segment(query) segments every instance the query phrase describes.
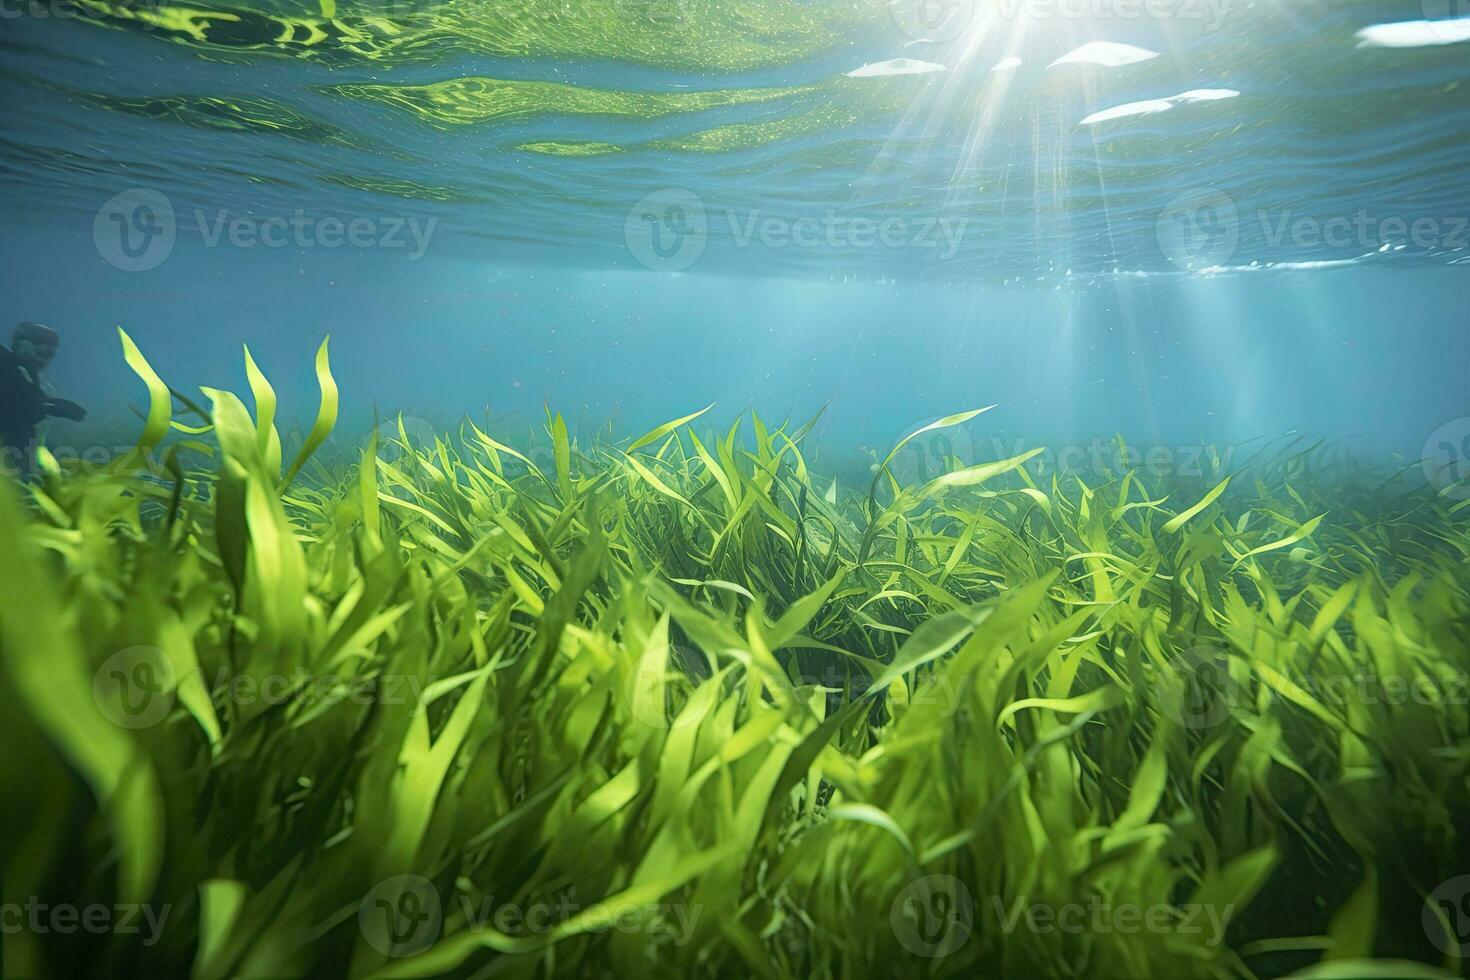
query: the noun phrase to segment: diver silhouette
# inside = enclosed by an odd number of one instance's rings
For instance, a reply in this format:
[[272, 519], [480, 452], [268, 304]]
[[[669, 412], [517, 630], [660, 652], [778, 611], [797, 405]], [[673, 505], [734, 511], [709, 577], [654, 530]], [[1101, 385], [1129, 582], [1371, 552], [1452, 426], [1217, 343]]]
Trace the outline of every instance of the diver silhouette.
[[75, 402], [50, 396], [42, 386], [41, 373], [51, 362], [59, 345], [59, 335], [49, 327], [35, 322], [23, 322], [14, 329], [11, 348], [0, 347], [0, 441], [3, 445], [4, 456], [0, 468], [23, 475], [31, 473], [38, 424], [47, 416], [82, 421], [86, 415], [85, 409]]

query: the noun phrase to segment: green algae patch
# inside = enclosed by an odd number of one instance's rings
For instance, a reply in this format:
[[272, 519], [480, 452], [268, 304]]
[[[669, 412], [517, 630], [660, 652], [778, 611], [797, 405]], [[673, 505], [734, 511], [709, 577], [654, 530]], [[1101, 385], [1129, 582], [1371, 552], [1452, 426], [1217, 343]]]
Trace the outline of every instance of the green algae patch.
[[197, 128], [246, 133], [259, 133], [284, 136], [323, 144], [332, 144], [359, 149], [372, 148], [370, 142], [336, 126], [314, 119], [276, 100], [240, 97], [226, 98], [183, 94], [146, 98], [105, 96], [93, 93], [73, 94], [82, 101], [104, 109]]
[[[618, 144], [595, 140], [548, 141], [521, 145], [517, 148], [563, 156], [599, 156], [612, 152], [651, 151], [707, 154], [730, 153], [786, 142], [794, 142], [809, 136], [831, 134], [868, 124], [894, 121], [902, 116], [924, 86], [932, 84], [933, 75], [876, 79], [857, 79], [839, 75], [816, 84], [788, 89], [753, 90], [757, 92], [780, 92], [779, 98], [791, 99], [788, 114], [744, 122], [736, 122], [638, 143]], [[697, 93], [702, 96], [712, 96], [718, 93]]]
[[626, 152], [625, 148], [611, 143], [592, 141], [579, 142], [569, 141], [540, 141], [520, 144], [516, 145], [517, 150], [545, 155], [577, 158], [601, 156]]
[[76, 5], [88, 22], [116, 29], [134, 31], [217, 54], [275, 54], [335, 64], [372, 63], [387, 66], [436, 63], [460, 55], [520, 58], [563, 57], [625, 61], [675, 70], [740, 71], [791, 64], [843, 47], [856, 30], [893, 29], [882, 5], [838, 2], [791, 3], [774, 0], [681, 0], [669, 3], [615, 2], [565, 3], [560, 0], [472, 0], [434, 5], [355, 3], [295, 14], [231, 5], [138, 4], [111, 0], [76, 0]]
[[410, 179], [377, 175], [337, 174], [330, 173], [321, 175], [323, 181], [355, 189], [415, 200], [451, 203], [471, 203], [484, 201], [484, 197], [463, 189], [445, 185], [430, 184]]
[[421, 85], [352, 84], [328, 87], [324, 91], [344, 98], [386, 105], [411, 113], [418, 120], [442, 128], [526, 119], [544, 115], [595, 115], [633, 119], [653, 119], [669, 115], [776, 100], [812, 91], [814, 85], [703, 91], [670, 91], [646, 92], [603, 90], [559, 83], [468, 77]]

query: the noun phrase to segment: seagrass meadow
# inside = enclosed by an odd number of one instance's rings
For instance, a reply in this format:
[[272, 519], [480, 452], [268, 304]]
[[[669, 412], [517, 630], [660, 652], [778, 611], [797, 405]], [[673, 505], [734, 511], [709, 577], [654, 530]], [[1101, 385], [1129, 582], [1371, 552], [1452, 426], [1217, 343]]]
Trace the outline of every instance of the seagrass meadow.
[[[892, 475], [902, 443], [852, 486], [823, 473], [804, 426], [745, 415], [727, 432], [705, 432], [698, 412], [633, 438], [571, 439], [562, 416], [548, 412], [541, 448], [509, 446], [471, 422], [431, 438], [373, 436], [343, 463], [313, 461], [339, 414], [326, 343], [317, 358], [320, 409], [298, 452], [283, 454], [274, 390], [247, 353], [251, 404], [227, 391], [173, 392], [124, 333], [124, 355], [149, 392], [138, 449], [103, 466], [72, 467], [41, 451], [37, 478], [0, 494], [0, 541], [8, 568], [0, 606], [5, 975], [254, 977], [535, 976], [1440, 977], [1462, 970], [1462, 875], [1470, 870], [1469, 503], [1308, 447], [1264, 451], [1230, 471], [1161, 480], [1125, 468], [1105, 478], [1032, 478], [1025, 456], [958, 466], [906, 486]], [[984, 423], [973, 410], [933, 422], [933, 429]], [[11, 929], [22, 915], [51, 928]]]
[[463, 980], [1226, 980], [1470, 978], [1470, 0], [0, 0], [0, 980], [459, 978]]

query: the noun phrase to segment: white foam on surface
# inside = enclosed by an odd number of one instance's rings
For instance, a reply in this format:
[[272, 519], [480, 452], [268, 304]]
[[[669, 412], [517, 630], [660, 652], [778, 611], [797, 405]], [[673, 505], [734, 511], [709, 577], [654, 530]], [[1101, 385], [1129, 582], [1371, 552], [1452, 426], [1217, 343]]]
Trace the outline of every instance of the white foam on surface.
[[1363, 264], [1373, 253], [1364, 256], [1342, 259], [1252, 262], [1248, 264], [1220, 265], [1188, 270], [1129, 270], [1115, 269], [1099, 278], [1116, 280], [1125, 279], [1147, 280], [1160, 279], [1209, 278], [1237, 275], [1279, 272], [1307, 272], [1348, 268]]
[[900, 58], [866, 65], [847, 73], [847, 77], [872, 77], [917, 74], [925, 74], [948, 71], [946, 66], [931, 62], [905, 58]]
[[1119, 67], [1150, 60], [1159, 56], [1159, 52], [1131, 45], [1114, 42], [1094, 41], [1083, 45], [1057, 59], [1047, 67], [1052, 68], [1067, 64], [1088, 64], [1106, 67]]
[[1239, 91], [1228, 89], [1198, 89], [1163, 99], [1148, 100], [1125, 104], [1099, 111], [1088, 116], [1081, 121], [1080, 125], [1093, 125], [1116, 120], [1168, 111], [1177, 105], [1193, 103], [1219, 101], [1234, 98], [1240, 95]]
[[1446, 45], [1470, 41], [1470, 16], [1452, 19], [1411, 21], [1374, 25], [1358, 31], [1359, 47], [1412, 48]]
[[1136, 116], [1154, 114], [1170, 110], [1174, 107], [1174, 103], [1166, 98], [1156, 100], [1146, 100], [1117, 106], [1091, 114], [1081, 121], [1081, 125], [1092, 125]]
[[1230, 89], [1197, 89], [1172, 97], [1169, 101], [1176, 103], [1204, 102], [1225, 100], [1237, 97], [1241, 94], [1239, 91]]
[[1218, 274], [1229, 273], [1311, 271], [1345, 268], [1361, 264], [1367, 256], [1360, 256], [1355, 258], [1341, 259], [1270, 262], [1247, 266], [1212, 267], [1201, 271], [1201, 274]]

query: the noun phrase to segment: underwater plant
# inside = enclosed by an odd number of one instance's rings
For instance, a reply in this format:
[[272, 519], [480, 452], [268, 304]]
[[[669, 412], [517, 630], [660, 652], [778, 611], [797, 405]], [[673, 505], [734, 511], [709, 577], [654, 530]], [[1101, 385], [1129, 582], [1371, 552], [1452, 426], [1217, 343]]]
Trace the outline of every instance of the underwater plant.
[[[1169, 976], [1454, 976], [1470, 948], [1470, 571], [1470, 503], [1329, 464], [1318, 449], [1259, 456], [1232, 472], [1156, 479], [1127, 466], [1101, 480], [1028, 471], [1033, 452], [901, 482], [888, 453], [865, 486], [843, 488], [808, 462], [805, 427], [738, 421], [722, 435], [699, 434], [700, 411], [627, 441], [574, 439], [563, 417], [548, 412], [544, 445], [517, 450], [468, 420], [456, 434], [371, 436], [350, 465], [314, 461], [337, 421], [338, 394], [322, 344], [317, 419], [295, 453], [284, 452], [274, 390], [246, 351], [253, 410], [232, 393], [206, 388], [202, 404], [171, 391], [124, 333], [124, 357], [149, 390], [138, 448], [99, 468], [70, 468], [42, 449], [37, 481], [0, 487], [0, 540], [9, 573], [0, 600], [5, 975], [332, 976]], [[939, 419], [927, 431], [971, 424], [980, 411]]]

